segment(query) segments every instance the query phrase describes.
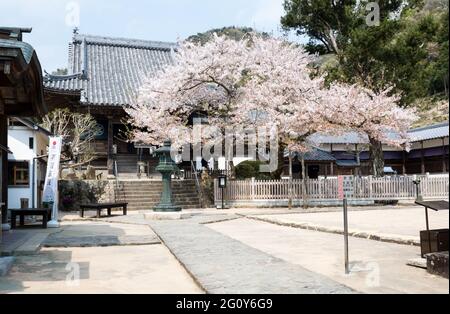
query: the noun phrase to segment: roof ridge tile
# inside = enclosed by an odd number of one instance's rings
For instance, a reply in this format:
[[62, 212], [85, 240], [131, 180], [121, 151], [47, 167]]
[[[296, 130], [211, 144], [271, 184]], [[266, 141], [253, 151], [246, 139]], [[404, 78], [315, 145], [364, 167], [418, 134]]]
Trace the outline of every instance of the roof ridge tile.
[[89, 44], [94, 45], [117, 46], [133, 48], [152, 49], [159, 49], [168, 50], [175, 49], [178, 45], [177, 43], [169, 42], [156, 41], [152, 41], [140, 39], [135, 39], [116, 37], [98, 36], [94, 35], [82, 34], [76, 34], [73, 39], [73, 43], [80, 43], [84, 40]]

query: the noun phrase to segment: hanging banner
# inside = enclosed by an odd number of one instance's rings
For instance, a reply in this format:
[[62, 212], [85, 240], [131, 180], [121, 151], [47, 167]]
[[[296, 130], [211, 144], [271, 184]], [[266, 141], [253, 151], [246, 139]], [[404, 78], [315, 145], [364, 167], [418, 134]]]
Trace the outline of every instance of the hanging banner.
[[60, 161], [62, 145], [62, 137], [50, 137], [49, 145], [48, 158], [47, 170], [44, 189], [43, 194], [43, 202], [49, 204], [49, 205], [53, 204], [52, 213], [52, 220], [57, 222], [58, 206], [58, 185], [59, 175]]

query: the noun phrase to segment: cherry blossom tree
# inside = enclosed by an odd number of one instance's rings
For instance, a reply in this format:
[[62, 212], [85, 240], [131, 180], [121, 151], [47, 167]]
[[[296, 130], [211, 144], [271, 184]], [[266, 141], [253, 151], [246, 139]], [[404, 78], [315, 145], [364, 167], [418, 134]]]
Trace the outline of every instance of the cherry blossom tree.
[[[209, 124], [222, 131], [225, 127], [264, 126], [271, 130], [276, 129], [280, 143], [279, 156], [280, 167], [284, 164], [285, 149], [294, 150], [307, 150], [309, 136], [317, 132], [336, 133], [346, 130], [356, 130], [367, 134], [371, 140], [377, 141], [382, 140], [388, 144], [402, 145], [408, 143], [405, 134], [413, 118], [412, 113], [397, 106], [398, 96], [390, 96], [390, 90], [377, 94], [360, 87], [337, 84], [330, 87], [325, 86], [323, 77], [313, 75], [311, 66], [314, 62], [316, 57], [307, 53], [301, 46], [280, 39], [263, 37], [253, 34], [238, 41], [216, 36], [210, 41], [203, 45], [187, 42], [181, 43], [174, 55], [174, 62], [155, 76], [147, 78], [141, 89], [137, 102], [127, 109], [131, 122], [136, 128], [133, 135], [135, 140], [157, 145], [169, 138], [178, 146], [188, 143], [193, 143], [191, 119], [197, 112], [207, 116]], [[399, 135], [399, 140], [386, 136], [385, 130], [396, 131]], [[212, 132], [205, 137], [213, 137], [217, 135]]]
[[178, 146], [187, 143], [192, 143], [192, 137], [190, 121], [193, 115], [197, 113], [206, 113], [211, 125], [224, 126], [235, 112], [240, 103], [247, 59], [247, 40], [237, 41], [227, 39], [223, 37], [214, 36], [212, 40], [204, 45], [194, 44], [190, 42], [182, 42], [174, 56], [173, 63], [160, 72], [154, 77], [148, 77], [141, 88], [137, 102], [127, 109], [133, 125], [138, 128], [133, 133], [135, 140], [157, 145], [169, 138]]
[[408, 150], [410, 144], [407, 132], [411, 126], [417, 119], [414, 109], [404, 109], [397, 106], [402, 96], [392, 93], [392, 88], [388, 88], [378, 93], [363, 87], [356, 85], [335, 84], [325, 91], [322, 101], [325, 105], [321, 115], [323, 119], [322, 130], [334, 130], [334, 134], [349, 131], [357, 131], [361, 136], [369, 139], [370, 157], [373, 169], [372, 172], [374, 176], [384, 176], [384, 167], [383, 144]]

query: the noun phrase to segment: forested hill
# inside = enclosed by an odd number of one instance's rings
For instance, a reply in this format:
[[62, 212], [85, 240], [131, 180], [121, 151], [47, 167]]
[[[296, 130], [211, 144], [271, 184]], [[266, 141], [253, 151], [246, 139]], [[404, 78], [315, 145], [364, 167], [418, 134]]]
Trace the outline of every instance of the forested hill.
[[[415, 126], [422, 126], [449, 120], [449, 0], [379, 0], [381, 21], [379, 26], [368, 26], [366, 21], [368, 0], [342, 0], [338, 1], [320, 0], [284, 0], [285, 14], [281, 19], [282, 26], [287, 30], [297, 32], [299, 36], [305, 36], [311, 40], [306, 46], [308, 51], [319, 55], [318, 69], [327, 74], [327, 79], [329, 83], [338, 81], [361, 84], [373, 90], [380, 90], [390, 86], [394, 86], [394, 92], [402, 95], [401, 106], [417, 108], [420, 118]], [[256, 30], [246, 27], [226, 27], [219, 29], [215, 29], [189, 37], [188, 40], [203, 44], [209, 40], [214, 33], [238, 40]], [[264, 37], [270, 35], [263, 32]]]
[[402, 94], [402, 107], [416, 107], [421, 117], [417, 124], [421, 126], [448, 120], [449, 108], [448, 102], [449, 90], [449, 0], [379, 0], [381, 20], [379, 26], [368, 26], [366, 19], [367, 14], [366, 5], [371, 1], [355, 0], [336, 1], [322, 0], [285, 0], [285, 14], [282, 18], [283, 27], [310, 38], [307, 48], [312, 53], [319, 53], [322, 57], [318, 68], [328, 73], [328, 82], [341, 81], [349, 83], [358, 83], [375, 90], [395, 86], [395, 92]]

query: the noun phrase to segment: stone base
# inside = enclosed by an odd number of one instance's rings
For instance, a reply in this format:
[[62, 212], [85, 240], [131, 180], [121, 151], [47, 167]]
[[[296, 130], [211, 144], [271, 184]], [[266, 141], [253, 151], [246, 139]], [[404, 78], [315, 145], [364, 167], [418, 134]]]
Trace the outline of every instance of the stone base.
[[181, 212], [182, 210], [182, 208], [178, 206], [176, 206], [172, 204], [160, 204], [154, 208], [154, 212], [165, 213]]
[[449, 279], [449, 252], [442, 252], [438, 253], [426, 254], [427, 262], [428, 273], [439, 276]]
[[416, 259], [412, 259], [408, 260], [407, 265], [410, 266], [423, 269], [427, 269], [427, 260], [423, 258], [414, 258]]
[[151, 212], [149, 213], [145, 213], [144, 216], [146, 220], [181, 220], [188, 219], [192, 217], [192, 214], [183, 212]]
[[1, 230], [4, 231], [10, 231], [11, 229], [11, 225], [9, 224], [2, 224], [1, 226]]
[[50, 221], [49, 221], [47, 225], [47, 226], [49, 229], [53, 229], [60, 228], [60, 225], [58, 221], [54, 220]]

